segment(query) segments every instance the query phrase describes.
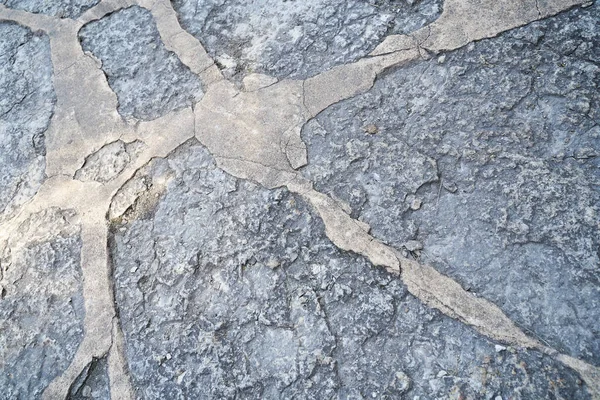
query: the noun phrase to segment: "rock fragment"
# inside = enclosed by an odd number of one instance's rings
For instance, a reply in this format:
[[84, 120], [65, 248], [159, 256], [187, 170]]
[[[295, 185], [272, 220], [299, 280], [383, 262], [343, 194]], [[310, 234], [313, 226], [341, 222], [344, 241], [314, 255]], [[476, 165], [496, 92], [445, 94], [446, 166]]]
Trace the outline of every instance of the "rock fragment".
[[153, 120], [175, 110], [187, 107], [200, 100], [203, 94], [200, 79], [184, 66], [174, 53], [166, 50], [150, 11], [137, 5], [114, 12], [99, 20], [88, 23], [78, 32], [83, 49], [89, 52], [101, 61], [101, 66], [107, 77], [109, 85], [116, 93], [119, 103], [118, 110], [121, 115], [143, 120]]
[[0, 164], [2, 168], [0, 175], [0, 220], [9, 217], [19, 205], [30, 199], [45, 179], [45, 133], [52, 117], [56, 99], [52, 82], [53, 73], [50, 55], [50, 45], [48, 37], [40, 32], [33, 32], [29, 29], [12, 22], [0, 21], [0, 102]]
[[13, 399], [29, 399], [40, 398], [43, 391], [52, 380], [68, 367], [83, 337], [83, 323], [84, 313], [80, 261], [81, 242], [77, 217], [73, 211], [52, 208], [31, 216], [21, 226], [9, 243], [0, 243], [0, 285], [4, 294], [0, 300], [0, 383], [3, 397]]

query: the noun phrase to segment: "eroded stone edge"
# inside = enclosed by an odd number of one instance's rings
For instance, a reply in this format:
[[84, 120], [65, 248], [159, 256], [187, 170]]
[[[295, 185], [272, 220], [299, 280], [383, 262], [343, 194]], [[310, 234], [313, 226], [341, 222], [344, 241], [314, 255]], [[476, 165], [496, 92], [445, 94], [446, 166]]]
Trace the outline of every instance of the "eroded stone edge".
[[[150, 146], [108, 186], [92, 182], [74, 182], [65, 172], [76, 163], [68, 157], [57, 158], [55, 171], [30, 202], [23, 206], [16, 217], [2, 224], [0, 237], [7, 236], [30, 214], [54, 206], [75, 208], [82, 217], [83, 235], [82, 259], [86, 308], [85, 337], [71, 366], [48, 387], [44, 398], [64, 398], [71, 384], [93, 357], [104, 356], [110, 352], [111, 395], [115, 398], [131, 399], [130, 384], [113, 382], [114, 378], [126, 370], [118, 328], [114, 328], [115, 312], [113, 304], [106, 246], [107, 232], [106, 213], [113, 195], [142, 165], [153, 157], [163, 156], [196, 134], [192, 109], [186, 109], [149, 123], [141, 129], [116, 122], [108, 130], [115, 133], [100, 145], [119, 139], [145, 141]], [[600, 398], [600, 369], [575, 358], [557, 352], [528, 337], [494, 305], [465, 291], [454, 281], [431, 268], [401, 257], [394, 250], [368, 235], [368, 226], [351, 218], [338, 202], [312, 188], [312, 184], [294, 171], [294, 160], [302, 155], [285, 154], [292, 164], [289, 168], [274, 168], [270, 165], [214, 154], [219, 166], [236, 177], [255, 181], [267, 187], [286, 186], [290, 190], [301, 195], [314, 206], [325, 223], [327, 236], [341, 249], [362, 254], [374, 263], [400, 275], [411, 293], [432, 307], [471, 326], [492, 339], [539, 350], [551, 355], [580, 374], [587, 384], [594, 398]], [[378, 74], [390, 67], [428, 56], [424, 50], [439, 51], [455, 49], [475, 40], [496, 35], [502, 32], [557, 13], [586, 1], [549, 0], [541, 9], [536, 0], [526, 2], [490, 1], [487, 8], [472, 0], [446, 0], [441, 18], [410, 36], [389, 36], [371, 55], [351, 64], [340, 66], [302, 82], [305, 122], [332, 104], [369, 90]], [[76, 77], [96, 69], [92, 77], [104, 108], [98, 115], [117, 117], [115, 98], [98, 66], [75, 45], [77, 30], [85, 23], [122, 8], [137, 4], [151, 10], [165, 45], [209, 86], [224, 79], [197, 40], [190, 38], [173, 19], [174, 13], [167, 0], [104, 0], [81, 16], [78, 21], [70, 21], [8, 9], [0, 4], [0, 18], [12, 20], [29, 27], [46, 31], [50, 35], [56, 84], [57, 77], [74, 68]], [[61, 149], [57, 146], [48, 149], [52, 155], [62, 155], [61, 151], [76, 150], [84, 158], [94, 146], [86, 139]], [[77, 128], [63, 132], [63, 138], [87, 131], [95, 117], [83, 111], [83, 118], [76, 119]], [[189, 123], [169, 139], [151, 134], [170, 128], [169, 120], [179, 126], [184, 113], [188, 113]], [[484, 11], [496, 17], [490, 25], [480, 25], [481, 15]], [[66, 94], [58, 93], [57, 109], [65, 111]], [[73, 111], [80, 111], [81, 99], [74, 96]], [[99, 310], [101, 318], [87, 318], [88, 313]], [[67, 88], [73, 75], [63, 81]], [[515, 13], [518, 7], [528, 12]], [[53, 121], [61, 118], [55, 114]]]

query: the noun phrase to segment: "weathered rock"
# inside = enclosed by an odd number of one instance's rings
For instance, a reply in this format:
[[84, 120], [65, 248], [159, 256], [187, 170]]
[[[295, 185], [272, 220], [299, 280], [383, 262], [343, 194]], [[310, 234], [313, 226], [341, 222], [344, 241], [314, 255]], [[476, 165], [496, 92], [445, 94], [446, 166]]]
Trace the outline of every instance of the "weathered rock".
[[186, 107], [199, 100], [203, 94], [200, 81], [177, 57], [174, 53], [166, 50], [150, 11], [136, 5], [113, 13], [99, 20], [88, 23], [78, 32], [83, 49], [89, 52], [101, 61], [101, 66], [107, 77], [109, 85], [116, 93], [119, 103], [118, 110], [121, 115], [144, 120], [152, 120], [164, 115], [171, 111]]
[[[302, 135], [308, 147], [309, 164], [304, 174], [315, 181], [317, 188], [350, 203], [354, 216], [370, 224], [374, 236], [398, 248], [411, 239], [424, 244], [420, 259], [459, 281], [464, 287], [493, 301], [524, 329], [559, 350], [600, 366], [600, 189], [600, 128], [600, 4], [588, 8], [576, 9], [428, 61], [419, 62], [381, 77], [369, 93], [331, 107], [306, 126]], [[361, 127], [371, 123], [380, 127], [376, 135], [367, 135]]]
[[273, 0], [255, 2], [239, 0], [233, 1], [209, 0], [173, 0], [172, 4], [178, 13], [181, 26], [199, 39], [224, 70], [227, 76], [257, 72], [268, 74], [280, 78], [306, 78], [340, 64], [348, 63], [368, 54], [387, 34], [411, 32], [436, 19], [441, 12], [442, 0], [395, 0], [319, 0], [297, 1]]
[[103, 400], [111, 400], [107, 363], [106, 358], [94, 359], [84, 370], [73, 384], [72, 384], [69, 395], [68, 400], [84, 400], [88, 399]]
[[48, 37], [40, 32], [35, 33], [28, 29], [12, 22], [0, 22], [0, 97], [0, 164], [2, 168], [0, 175], [0, 220], [11, 215], [15, 208], [26, 201], [34, 195], [44, 179], [45, 155], [44, 134], [50, 122], [56, 100], [52, 82], [52, 68], [49, 41]]
[[100, 2], [100, 0], [15, 0], [0, 0], [0, 3], [10, 8], [36, 13], [59, 17], [62, 18], [76, 18], [82, 14], [82, 13]]
[[96, 181], [104, 183], [110, 181], [116, 177], [133, 161], [144, 146], [141, 141], [134, 141], [130, 143], [126, 143], [118, 139], [117, 141], [107, 144], [86, 158], [84, 165], [75, 173], [75, 179], [83, 181]]
[[47, 385], [69, 365], [83, 336], [84, 307], [83, 303], [80, 261], [81, 244], [77, 216], [70, 210], [49, 209], [32, 216], [23, 223], [9, 243], [0, 243], [0, 342], [0, 386], [3, 399], [38, 399]]
[[[302, 199], [284, 190], [266, 190], [252, 183], [231, 177], [218, 168], [209, 153], [194, 139], [164, 159], [154, 159], [135, 179], [144, 180], [147, 193], [137, 192], [137, 198], [120, 221], [115, 219], [111, 230], [110, 251], [114, 273], [116, 302], [125, 338], [126, 356], [136, 392], [140, 398], [265, 398], [397, 398], [403, 394], [413, 398], [440, 398], [459, 392], [470, 399], [497, 395], [530, 398], [549, 398], [555, 394], [568, 398], [587, 398], [584, 387], [577, 384], [577, 376], [544, 355], [519, 350], [499, 355], [492, 344], [469, 328], [425, 307], [408, 293], [397, 277], [372, 266], [364, 258], [338, 250], [326, 237], [321, 220]], [[449, 371], [438, 379], [440, 370]]]

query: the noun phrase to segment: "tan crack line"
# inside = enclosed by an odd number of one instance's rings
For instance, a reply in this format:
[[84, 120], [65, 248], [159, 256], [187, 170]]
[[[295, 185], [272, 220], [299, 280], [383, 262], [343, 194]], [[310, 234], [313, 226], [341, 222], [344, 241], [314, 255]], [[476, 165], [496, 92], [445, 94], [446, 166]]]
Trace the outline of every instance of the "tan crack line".
[[[198, 40], [182, 29], [168, 0], [104, 0], [75, 20], [65, 20], [8, 9], [0, 5], [0, 17], [48, 33], [50, 38], [57, 106], [47, 136], [47, 179], [34, 197], [22, 207], [16, 216], [0, 225], [0, 240], [7, 240], [29, 215], [52, 206], [75, 209], [81, 218], [83, 244], [81, 254], [85, 308], [85, 336], [69, 368], [54, 380], [44, 393], [45, 399], [65, 399], [72, 383], [93, 357], [108, 356], [112, 400], [134, 398], [124, 355], [122, 334], [116, 321], [107, 248], [107, 213], [114, 195], [152, 157], [163, 157], [194, 135], [211, 152], [221, 168], [238, 178], [252, 180], [268, 188], [284, 186], [306, 199], [317, 210], [325, 225], [327, 237], [341, 249], [355, 252], [399, 275], [413, 295], [432, 307], [470, 326], [491, 339], [544, 352], [580, 374], [594, 399], [600, 399], [600, 369], [552, 349], [527, 336], [495, 305], [462, 289], [459, 284], [429, 267], [404, 258], [395, 250], [372, 237], [366, 224], [351, 218], [341, 205], [330, 197], [315, 190], [310, 182], [294, 170], [306, 163], [306, 148], [300, 137], [301, 126], [330, 105], [370, 90], [377, 75], [388, 68], [419, 59], [427, 51], [453, 50], [470, 43], [557, 13], [575, 5], [583, 4], [586, 0], [547, 0], [541, 9], [536, 0], [446, 0], [440, 19], [410, 35], [390, 35], [368, 56], [354, 63], [335, 67], [305, 81], [285, 80], [279, 82], [270, 77], [254, 76], [244, 82], [249, 91], [240, 91], [223, 77]], [[205, 95], [195, 107], [170, 113], [162, 118], [134, 125], [123, 120], [116, 111], [117, 101], [96, 61], [82, 52], [76, 33], [86, 23], [131, 5], [139, 5], [151, 11], [166, 48], [175, 53], [204, 83]], [[146, 144], [145, 150], [115, 179], [105, 184], [78, 181], [71, 178], [89, 154], [118, 139], [128, 142], [138, 139]]]

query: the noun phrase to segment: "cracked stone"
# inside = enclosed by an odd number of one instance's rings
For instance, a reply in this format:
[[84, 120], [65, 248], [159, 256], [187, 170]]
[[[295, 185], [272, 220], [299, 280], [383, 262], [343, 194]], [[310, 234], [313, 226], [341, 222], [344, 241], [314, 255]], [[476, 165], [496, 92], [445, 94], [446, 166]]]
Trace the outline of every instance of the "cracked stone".
[[[555, 349], [600, 365], [600, 227], [598, 223], [600, 212], [600, 129], [600, 5], [596, 3], [588, 8], [575, 9], [444, 55], [445, 60], [420, 61], [380, 77], [371, 91], [329, 108], [305, 126], [302, 135], [308, 149], [309, 164], [302, 172], [315, 183], [316, 188], [349, 203], [354, 216], [370, 224], [374, 236], [398, 248], [408, 240], [417, 240], [424, 245], [419, 258], [500, 307], [520, 326]], [[387, 133], [383, 135], [365, 135], [362, 127], [367, 119]], [[414, 202], [415, 197], [423, 201], [418, 207]]]
[[143, 120], [153, 120], [175, 110], [187, 107], [200, 100], [203, 94], [200, 81], [178, 58], [174, 53], [166, 50], [151, 14], [147, 9], [135, 6], [114, 12], [99, 20], [88, 23], [78, 32], [83, 49], [101, 61], [101, 67], [107, 77], [109, 85], [116, 94], [119, 102], [118, 110], [121, 115]]
[[50, 46], [48, 37], [40, 32], [34, 32], [13, 22], [0, 22], [0, 102], [0, 163], [2, 170], [0, 177], [0, 213], [3, 219], [11, 215], [17, 207], [30, 199], [41, 185], [45, 177], [45, 154], [44, 135], [50, 123], [56, 100], [52, 82], [53, 74], [50, 56]]
[[281, 78], [304, 79], [338, 65], [354, 61], [366, 55], [378, 45], [386, 35], [393, 33], [409, 33], [437, 19], [442, 11], [442, 0], [425, 0], [407, 1], [375, 0], [363, 1], [323, 0], [293, 1], [271, 0], [258, 2], [207, 0], [173, 0], [172, 4], [177, 12], [182, 27], [199, 39], [207, 50], [220, 64], [226, 76], [231, 77], [257, 72]]
[[[453, 390], [468, 398], [489, 397], [498, 393], [526, 398], [545, 398], [553, 395], [576, 399], [588, 398], [584, 387], [577, 384], [577, 375], [548, 357], [520, 349], [513, 353], [497, 354], [493, 344], [464, 325], [430, 309], [411, 296], [396, 276], [374, 267], [362, 257], [338, 249], [326, 238], [322, 221], [303, 199], [282, 189], [268, 190], [220, 171], [205, 148], [192, 139], [164, 159], [155, 159], [141, 171], [149, 192], [156, 185], [162, 185], [155, 202], [137, 211], [137, 200], [120, 220], [112, 221], [109, 246], [115, 285], [115, 298], [125, 338], [125, 353], [137, 397], [146, 398], [196, 398], [201, 399], [266, 398], [394, 398], [402, 395], [425, 398], [443, 397]], [[448, 372], [433, 385], [428, 384], [441, 370]]]
[[81, 242], [77, 217], [73, 211], [53, 208], [33, 215], [24, 222], [9, 243], [0, 243], [0, 283], [3, 288], [4, 295], [0, 301], [0, 382], [3, 399], [37, 399], [52, 380], [68, 367], [83, 337], [83, 323], [84, 313], [80, 261]]
[[139, 153], [145, 146], [143, 142], [137, 140], [130, 143], [126, 143], [118, 139], [117, 141], [107, 144], [86, 158], [84, 164], [75, 174], [74, 178], [83, 181], [95, 181], [105, 183], [115, 178], [128, 166], [130, 162], [134, 161]]
[[99, 3], [101, 0], [54, 0], [50, 1], [46, 0], [0, 0], [0, 4], [2, 4], [9, 8], [47, 15], [62, 18], [77, 18], [88, 9]]
[[95, 359], [88, 365], [71, 386], [68, 398], [68, 400], [85, 400], [89, 399], [102, 400], [110, 400], [110, 391], [107, 361], [105, 357], [100, 359]]

